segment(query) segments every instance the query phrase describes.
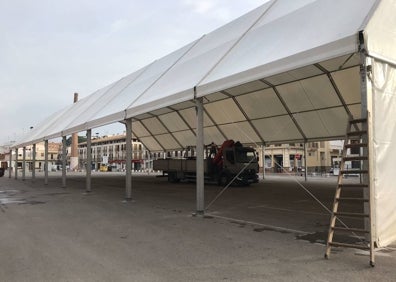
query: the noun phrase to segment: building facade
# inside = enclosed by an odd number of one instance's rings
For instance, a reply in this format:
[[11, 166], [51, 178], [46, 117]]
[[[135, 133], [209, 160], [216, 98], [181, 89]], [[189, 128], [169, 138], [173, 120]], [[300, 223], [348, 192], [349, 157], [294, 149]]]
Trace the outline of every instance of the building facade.
[[[260, 158], [260, 166], [265, 168], [266, 172], [273, 172], [277, 173], [288, 172], [301, 172], [305, 167], [305, 152], [303, 143], [291, 143], [287, 144], [275, 144], [265, 147], [258, 148], [259, 155], [264, 157], [264, 162]], [[306, 147], [307, 155], [306, 154], [307, 170], [308, 173], [323, 173], [330, 172], [331, 168], [337, 167], [341, 158], [342, 150], [342, 142], [326, 141], [320, 142], [312, 142], [306, 143]]]
[[[126, 150], [126, 138], [125, 134], [116, 135], [99, 137], [94, 137], [91, 141], [91, 150], [92, 158], [91, 169], [98, 170], [106, 166], [108, 170], [123, 171], [125, 170]], [[132, 145], [133, 152], [132, 159], [132, 170], [146, 170], [152, 168], [153, 155], [147, 150], [144, 147], [136, 138], [133, 138]], [[83, 142], [78, 145], [80, 168], [86, 167], [87, 163], [87, 142]]]
[[[31, 171], [34, 165], [39, 171], [44, 170], [45, 158], [45, 146], [44, 141], [40, 143], [36, 144], [36, 160], [34, 164], [33, 159], [33, 146], [28, 146], [25, 148], [26, 152], [25, 157], [25, 170]], [[12, 164], [10, 164], [10, 156], [9, 145], [6, 149], [5, 147], [0, 154], [0, 159], [1, 167], [6, 169], [11, 166], [13, 169], [15, 166], [15, 161], [17, 158], [17, 165], [19, 169], [22, 169], [23, 163], [23, 148], [18, 148], [17, 156], [15, 150], [12, 150]], [[49, 142], [48, 145], [48, 162], [49, 170], [56, 170], [56, 168], [59, 164], [61, 145], [61, 143]]]

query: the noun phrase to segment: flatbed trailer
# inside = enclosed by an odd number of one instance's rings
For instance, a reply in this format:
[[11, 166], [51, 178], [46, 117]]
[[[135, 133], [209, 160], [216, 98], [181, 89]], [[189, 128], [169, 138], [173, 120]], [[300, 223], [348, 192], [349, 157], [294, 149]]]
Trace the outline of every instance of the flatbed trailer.
[[[247, 185], [258, 182], [258, 160], [256, 152], [253, 148], [243, 147], [239, 142], [235, 143], [231, 140], [227, 140], [223, 144], [220, 149], [215, 152], [207, 153], [204, 162], [204, 174], [205, 182], [210, 183], [217, 183], [218, 185], [225, 186], [231, 181], [235, 184]], [[156, 170], [162, 171], [164, 175], [168, 175], [168, 182], [191, 181], [196, 181], [196, 157], [190, 157], [188, 158], [171, 158], [154, 160], [153, 169]]]

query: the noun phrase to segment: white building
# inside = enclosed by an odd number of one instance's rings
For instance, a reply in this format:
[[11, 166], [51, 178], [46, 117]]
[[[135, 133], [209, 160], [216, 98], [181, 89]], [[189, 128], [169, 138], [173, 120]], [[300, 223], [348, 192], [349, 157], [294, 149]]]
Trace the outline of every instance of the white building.
[[[91, 141], [92, 159], [92, 169], [99, 170], [101, 166], [111, 167], [111, 169], [121, 171], [125, 170], [126, 150], [126, 134], [121, 134], [119, 135], [106, 136], [93, 138]], [[144, 147], [137, 139], [133, 139], [132, 144], [133, 153], [132, 158], [133, 163], [132, 168], [134, 170], [146, 170], [152, 168], [153, 155], [147, 150]], [[87, 158], [87, 143], [83, 142], [78, 144], [80, 167], [85, 167]]]

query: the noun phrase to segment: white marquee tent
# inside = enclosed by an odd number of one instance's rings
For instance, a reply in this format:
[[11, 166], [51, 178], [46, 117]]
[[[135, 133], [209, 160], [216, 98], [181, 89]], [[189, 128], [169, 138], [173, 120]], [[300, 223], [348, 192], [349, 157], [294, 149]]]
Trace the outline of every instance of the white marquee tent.
[[[117, 122], [132, 122], [132, 133], [151, 151], [175, 150], [189, 145], [214, 142], [219, 143], [226, 139], [239, 140], [244, 143], [265, 144], [287, 142], [301, 142], [344, 138], [349, 117], [359, 118], [368, 114], [370, 138], [369, 143], [371, 163], [371, 185], [373, 208], [374, 235], [377, 245], [385, 246], [396, 240], [396, 189], [392, 178], [393, 162], [396, 158], [396, 8], [396, 0], [272, 0], [247, 14], [129, 75], [52, 115], [14, 146], [20, 147]], [[196, 110], [203, 104], [203, 133], [198, 126]]]

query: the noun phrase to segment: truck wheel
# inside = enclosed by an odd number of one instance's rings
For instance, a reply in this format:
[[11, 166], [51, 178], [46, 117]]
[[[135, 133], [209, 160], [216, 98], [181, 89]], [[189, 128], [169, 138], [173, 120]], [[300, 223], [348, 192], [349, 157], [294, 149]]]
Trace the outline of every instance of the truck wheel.
[[168, 173], [168, 182], [175, 183], [179, 182], [180, 180], [181, 179], [177, 178], [177, 174], [175, 173]]
[[230, 178], [228, 174], [224, 173], [222, 173], [219, 177], [218, 181], [218, 185], [224, 187], [229, 183], [231, 179]]

